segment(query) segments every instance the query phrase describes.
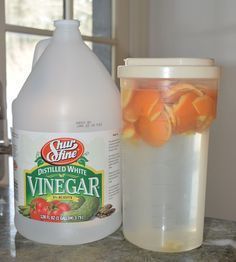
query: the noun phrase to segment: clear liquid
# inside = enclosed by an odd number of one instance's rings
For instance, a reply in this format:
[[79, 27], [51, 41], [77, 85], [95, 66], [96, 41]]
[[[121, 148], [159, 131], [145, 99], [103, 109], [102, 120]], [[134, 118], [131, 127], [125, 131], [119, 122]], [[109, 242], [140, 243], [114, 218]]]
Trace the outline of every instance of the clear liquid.
[[125, 237], [130, 241], [140, 247], [155, 251], [172, 252], [178, 252], [195, 248], [201, 245], [202, 241], [205, 198], [205, 194], [207, 163], [208, 146], [209, 130], [202, 133], [197, 133], [190, 135], [174, 135], [168, 143], [160, 147], [153, 147], [141, 141], [134, 143], [128, 140], [123, 139], [123, 206], [124, 210], [123, 215], [123, 228]]

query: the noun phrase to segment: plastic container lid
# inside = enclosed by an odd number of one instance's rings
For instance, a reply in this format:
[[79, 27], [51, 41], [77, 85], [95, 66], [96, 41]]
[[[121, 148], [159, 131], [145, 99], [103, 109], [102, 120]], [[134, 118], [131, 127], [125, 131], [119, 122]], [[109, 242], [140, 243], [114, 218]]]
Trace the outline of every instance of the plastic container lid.
[[215, 63], [213, 59], [195, 58], [128, 58], [124, 60], [126, 64], [122, 66], [118, 66], [118, 78], [162, 78], [167, 79], [171, 78], [184, 79], [218, 79], [220, 74], [219, 67], [215, 66]]

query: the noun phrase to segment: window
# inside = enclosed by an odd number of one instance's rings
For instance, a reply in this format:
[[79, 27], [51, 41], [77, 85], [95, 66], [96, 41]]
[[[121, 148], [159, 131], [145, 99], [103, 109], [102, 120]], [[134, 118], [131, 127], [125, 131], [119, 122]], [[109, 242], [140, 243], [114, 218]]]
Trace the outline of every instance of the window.
[[[6, 47], [6, 67], [7, 87], [6, 91], [7, 97], [7, 104], [10, 105], [18, 93], [31, 69], [33, 51], [36, 43], [40, 40], [46, 38], [52, 34], [53, 26], [53, 20], [63, 19], [66, 16], [70, 18], [74, 18], [79, 19], [81, 24], [80, 29], [87, 43], [104, 64], [108, 71], [112, 73], [112, 49], [115, 45], [115, 42], [112, 38], [112, 0], [77, 0], [71, 1], [53, 0], [49, 1], [39, 0], [34, 1], [28, 0], [5, 0], [5, 9], [6, 31], [5, 35]], [[11, 107], [8, 105], [7, 116], [9, 126], [11, 126], [12, 118]], [[8, 133], [10, 133], [8, 128]]]
[[[128, 48], [127, 34], [128, 16], [128, 0], [52, 0], [48, 1], [40, 0], [4, 0], [0, 2], [0, 172], [2, 175], [3, 157], [2, 153], [9, 153], [10, 149], [9, 145], [10, 129], [12, 122], [11, 103], [17, 95], [25, 80], [30, 72], [32, 64], [33, 53], [35, 45], [39, 40], [50, 37], [54, 28], [53, 24], [53, 20], [61, 19], [65, 18], [70, 19], [72, 18], [80, 20], [80, 30], [84, 40], [100, 59], [111, 74], [115, 79], [115, 74], [116, 62], [120, 63], [127, 54]], [[119, 42], [118, 40], [120, 34], [126, 39]], [[117, 11], [121, 12], [122, 9], [122, 16], [117, 15]], [[125, 27], [119, 25], [119, 23], [126, 23]]]
[[135, 57], [142, 57], [147, 55], [148, 21], [149, 0], [52, 0], [48, 1], [42, 0], [0, 0], [0, 184], [8, 183], [2, 177], [7, 174], [6, 168], [7, 160], [7, 156], [10, 152], [10, 143], [9, 139], [10, 135], [11, 119], [11, 105], [12, 101], [17, 95], [31, 69], [34, 48], [37, 41], [48, 37], [52, 35], [53, 25], [52, 21], [57, 19], [70, 18], [79, 19], [81, 23], [80, 29], [84, 39], [88, 45], [102, 61], [113, 77], [118, 82], [116, 78], [116, 71], [117, 65], [123, 64], [123, 59], [128, 56]]

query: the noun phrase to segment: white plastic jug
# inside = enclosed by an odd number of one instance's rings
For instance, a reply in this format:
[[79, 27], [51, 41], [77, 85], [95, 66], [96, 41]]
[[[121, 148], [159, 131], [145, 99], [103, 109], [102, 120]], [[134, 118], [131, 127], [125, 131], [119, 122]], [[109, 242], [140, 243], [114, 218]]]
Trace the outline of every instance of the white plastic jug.
[[120, 140], [119, 136], [120, 128], [120, 109], [119, 92], [105, 68], [98, 59], [84, 43], [78, 30], [79, 22], [75, 20], [63, 20], [55, 22], [56, 29], [51, 39], [38, 44], [35, 54], [34, 65], [30, 74], [13, 105], [13, 136], [15, 179], [15, 222], [17, 230], [24, 236], [32, 240], [44, 243], [69, 245], [90, 242], [100, 239], [114, 232], [121, 225], [120, 196]]

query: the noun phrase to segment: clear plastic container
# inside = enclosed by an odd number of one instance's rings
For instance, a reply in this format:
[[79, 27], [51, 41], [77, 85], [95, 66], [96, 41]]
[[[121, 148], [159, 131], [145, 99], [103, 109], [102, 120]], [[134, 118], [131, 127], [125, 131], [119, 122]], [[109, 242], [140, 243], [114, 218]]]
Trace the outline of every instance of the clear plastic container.
[[125, 66], [118, 67], [118, 74], [121, 79], [122, 108], [123, 112], [122, 158], [123, 176], [123, 231], [126, 239], [138, 246], [150, 250], [164, 252], [179, 252], [193, 249], [201, 245], [203, 237], [205, 195], [207, 167], [209, 128], [216, 116], [217, 90], [218, 86], [219, 70], [211, 59], [125, 59]]
[[[64, 20], [55, 22], [56, 29], [51, 39], [41, 42], [37, 46], [32, 71], [16, 99], [13, 103], [13, 135], [15, 171], [15, 195], [16, 205], [15, 224], [18, 231], [24, 236], [32, 240], [44, 243], [65, 245], [80, 244], [97, 240], [105, 237], [118, 229], [121, 223], [119, 156], [119, 134], [121, 122], [119, 92], [107, 71], [98, 59], [82, 40], [81, 35], [78, 29], [79, 22], [75, 20]], [[93, 194], [93, 213], [87, 214], [88, 209], [92, 210], [91, 206], [87, 205], [87, 211], [84, 207], [86, 202]], [[110, 209], [104, 216], [98, 214], [103, 207]], [[112, 164], [110, 159], [113, 154], [110, 149], [114, 150], [116, 162]], [[111, 195], [110, 190], [115, 185], [117, 190]], [[84, 210], [82, 216], [80, 207]], [[63, 161], [58, 159], [63, 157]]]

